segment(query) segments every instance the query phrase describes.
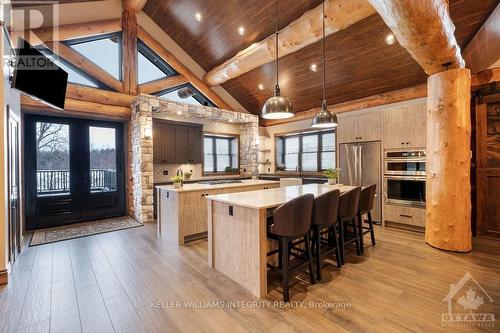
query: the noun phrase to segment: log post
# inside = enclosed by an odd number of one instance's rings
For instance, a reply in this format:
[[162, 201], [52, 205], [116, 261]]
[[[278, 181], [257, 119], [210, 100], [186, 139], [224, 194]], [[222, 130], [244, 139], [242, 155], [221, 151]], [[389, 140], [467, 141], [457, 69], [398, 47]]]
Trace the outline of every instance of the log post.
[[137, 95], [138, 91], [138, 84], [137, 65], [138, 61], [137, 48], [137, 20], [135, 12], [126, 9], [123, 11], [122, 22], [122, 79], [125, 93], [133, 95]]
[[439, 249], [460, 252], [472, 251], [470, 166], [471, 156], [470, 144], [471, 134], [470, 107], [470, 98], [471, 78], [469, 69], [453, 69], [432, 75], [428, 78], [427, 127], [426, 223], [425, 240], [428, 244]]

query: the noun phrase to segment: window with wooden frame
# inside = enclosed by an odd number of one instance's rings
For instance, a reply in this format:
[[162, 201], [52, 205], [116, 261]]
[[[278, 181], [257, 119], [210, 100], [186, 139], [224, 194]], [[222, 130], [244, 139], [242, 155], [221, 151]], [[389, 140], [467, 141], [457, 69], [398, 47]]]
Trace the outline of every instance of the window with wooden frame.
[[137, 66], [138, 76], [138, 84], [141, 84], [161, 79], [179, 74], [159, 56], [144, 43], [138, 38], [138, 62]]
[[228, 135], [206, 134], [204, 136], [203, 151], [204, 156], [203, 163], [203, 174], [235, 174], [239, 173], [239, 136], [235, 135]]
[[287, 135], [275, 136], [276, 166], [277, 170], [284, 169], [286, 171], [295, 171], [298, 165], [303, 171], [310, 172], [320, 172], [324, 170], [336, 167], [336, 150], [335, 131], [328, 131], [296, 133]]

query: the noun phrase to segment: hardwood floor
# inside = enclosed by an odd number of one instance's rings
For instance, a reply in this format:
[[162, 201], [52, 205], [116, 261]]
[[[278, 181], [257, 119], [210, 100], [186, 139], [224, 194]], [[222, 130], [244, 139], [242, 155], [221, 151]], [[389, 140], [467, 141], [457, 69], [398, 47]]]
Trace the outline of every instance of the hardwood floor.
[[[457, 282], [469, 271], [496, 303], [483, 305], [480, 312], [493, 312], [496, 317], [500, 316], [500, 244], [494, 241], [481, 240], [470, 254], [449, 253], [436, 250], [424, 244], [422, 235], [383, 228], [376, 228], [377, 246], [371, 247], [366, 237], [364, 257], [357, 257], [352, 249], [348, 254], [347, 265], [339, 270], [331, 263], [327, 265], [323, 281], [313, 286], [308, 284], [306, 271], [300, 275], [291, 289], [291, 307], [283, 307], [278, 303], [258, 308], [249, 306], [259, 300], [235, 284], [207, 267], [207, 240], [196, 241], [179, 248], [170, 245], [157, 238], [154, 224], [142, 227], [34, 247], [26, 248], [15, 263], [7, 286], [0, 287], [0, 332], [211, 332], [222, 331], [241, 332], [250, 331], [299, 332], [467, 332], [480, 331], [497, 332], [500, 324], [497, 320], [494, 327], [441, 327], [441, 314], [447, 312], [447, 304], [442, 300], [448, 293], [450, 284]], [[283, 298], [279, 287], [273, 287], [265, 301], [278, 302]], [[243, 301], [236, 307], [217, 307], [215, 302], [228, 302]], [[325, 308], [322, 302], [342, 305], [346, 308]], [[271, 279], [272, 286], [279, 286], [279, 281]], [[186, 302], [180, 307], [176, 307], [175, 301]], [[306, 307], [311, 302], [317, 302], [315, 307]]]

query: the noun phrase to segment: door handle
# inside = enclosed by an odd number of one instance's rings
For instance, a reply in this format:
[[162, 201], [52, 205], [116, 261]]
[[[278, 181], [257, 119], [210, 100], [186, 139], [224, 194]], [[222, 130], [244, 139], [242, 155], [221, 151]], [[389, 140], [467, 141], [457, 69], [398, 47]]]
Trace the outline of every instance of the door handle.
[[400, 214], [400, 217], [412, 218], [412, 216], [410, 215], [404, 214]]

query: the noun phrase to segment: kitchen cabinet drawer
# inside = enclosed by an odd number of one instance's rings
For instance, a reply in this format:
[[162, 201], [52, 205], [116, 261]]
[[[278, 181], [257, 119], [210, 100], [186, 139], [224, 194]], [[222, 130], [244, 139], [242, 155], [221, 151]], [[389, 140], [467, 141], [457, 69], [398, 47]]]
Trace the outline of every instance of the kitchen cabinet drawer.
[[384, 220], [386, 221], [422, 227], [425, 227], [426, 213], [425, 208], [419, 208], [402, 206], [385, 204], [384, 207]]

